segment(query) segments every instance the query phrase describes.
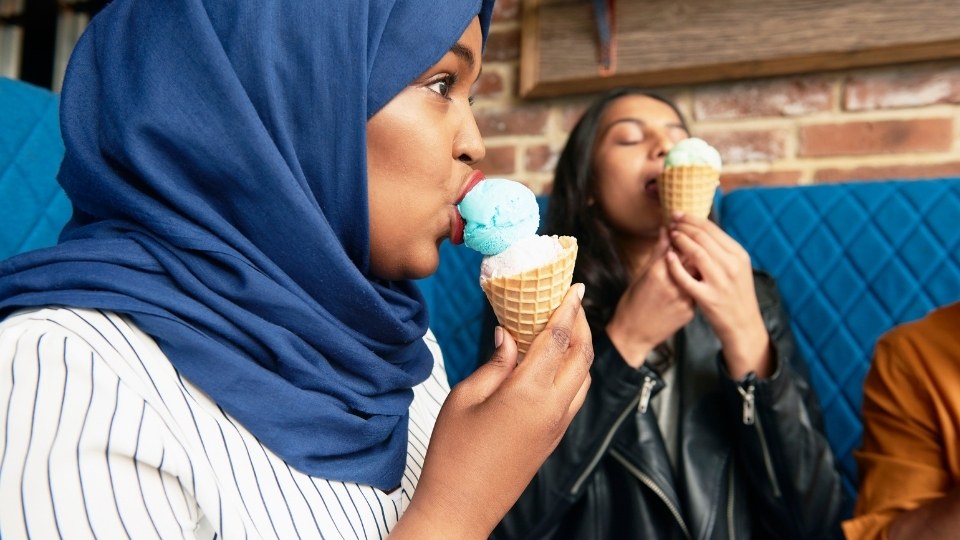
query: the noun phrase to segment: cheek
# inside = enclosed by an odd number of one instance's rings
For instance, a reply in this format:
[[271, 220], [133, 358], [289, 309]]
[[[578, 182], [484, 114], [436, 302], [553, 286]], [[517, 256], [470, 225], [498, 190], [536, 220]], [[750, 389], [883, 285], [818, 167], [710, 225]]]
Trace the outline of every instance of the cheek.
[[378, 277], [385, 279], [403, 279], [424, 277], [435, 271], [438, 261], [437, 240], [449, 231], [449, 208], [452, 204], [450, 183], [453, 176], [452, 139], [435, 107], [424, 103], [416, 92], [403, 92], [368, 122], [367, 146], [368, 156], [368, 198], [370, 213], [370, 247], [371, 271]]
[[660, 211], [657, 203], [648, 197], [644, 190], [642, 177], [639, 173], [608, 170], [606, 175], [598, 178], [597, 186], [598, 194], [598, 202], [609, 224], [619, 231], [636, 234], [646, 234], [650, 229], [658, 227]]
[[639, 170], [625, 159], [621, 160], [609, 160], [596, 169], [596, 187], [598, 198], [604, 201], [606, 206], [613, 207], [623, 207], [637, 204], [642, 196], [642, 176]]
[[412, 279], [425, 277], [435, 271], [438, 262], [437, 239], [445, 233], [444, 210], [447, 206], [444, 191], [436, 178], [447, 178], [449, 171], [443, 168], [444, 162], [423, 151], [423, 143], [407, 139], [392, 146], [390, 151], [380, 153], [375, 167], [372, 160], [369, 178], [369, 208], [371, 273], [383, 279]]

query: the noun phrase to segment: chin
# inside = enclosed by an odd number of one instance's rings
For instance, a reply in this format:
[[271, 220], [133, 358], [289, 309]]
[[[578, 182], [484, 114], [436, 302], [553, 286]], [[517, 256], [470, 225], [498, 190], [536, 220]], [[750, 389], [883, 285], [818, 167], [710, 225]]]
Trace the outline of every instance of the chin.
[[439, 266], [439, 250], [433, 249], [429, 254], [425, 253], [418, 256], [411, 256], [408, 264], [400, 269], [400, 275], [391, 279], [413, 279], [413, 280], [426, 278], [434, 274], [437, 270]]

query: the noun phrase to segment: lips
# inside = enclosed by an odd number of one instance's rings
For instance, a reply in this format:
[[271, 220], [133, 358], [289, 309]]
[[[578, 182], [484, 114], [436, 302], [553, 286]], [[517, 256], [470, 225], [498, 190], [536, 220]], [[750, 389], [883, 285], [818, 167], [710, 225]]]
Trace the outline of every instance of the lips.
[[659, 200], [659, 189], [658, 180], [655, 178], [646, 181], [643, 186], [645, 194], [649, 197], [655, 200]]
[[[455, 246], [463, 243], [465, 223], [456, 205], [454, 208], [454, 222], [451, 229], [450, 240]], [[478, 184], [484, 179], [484, 174], [478, 170], [474, 170], [467, 179], [461, 190], [455, 205], [459, 204], [470, 190]]]
[[456, 211], [450, 237], [450, 241], [455, 245], [459, 245], [463, 243], [464, 239], [464, 233], [465, 223], [458, 210]]
[[483, 180], [484, 180], [484, 174], [479, 170], [475, 170], [468, 178], [462, 189], [456, 202], [456, 204], [459, 204], [470, 190]]

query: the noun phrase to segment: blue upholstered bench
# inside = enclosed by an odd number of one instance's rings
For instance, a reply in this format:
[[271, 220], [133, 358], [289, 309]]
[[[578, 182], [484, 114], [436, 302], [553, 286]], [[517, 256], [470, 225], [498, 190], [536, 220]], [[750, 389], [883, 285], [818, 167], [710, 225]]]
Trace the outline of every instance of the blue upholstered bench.
[[15, 253], [53, 244], [71, 211], [68, 199], [56, 183], [56, 176], [64, 150], [59, 128], [57, 96], [50, 91], [15, 80], [0, 78], [0, 259]]
[[[827, 435], [838, 459], [847, 490], [854, 499], [856, 490], [856, 465], [851, 452], [860, 445], [862, 426], [859, 416], [863, 384], [877, 338], [894, 325], [922, 317], [930, 308], [960, 300], [960, 178], [916, 181], [893, 181], [768, 188], [739, 189], [718, 197], [715, 207], [721, 225], [750, 252], [754, 265], [771, 273], [778, 281], [800, 348], [809, 363], [814, 385], [825, 412]], [[431, 311], [432, 327], [444, 351], [449, 378], [455, 384], [476, 368], [479, 340], [493, 337], [480, 335], [485, 301], [478, 284], [480, 256], [465, 247], [446, 244], [441, 248], [441, 267], [435, 275], [421, 283]]]

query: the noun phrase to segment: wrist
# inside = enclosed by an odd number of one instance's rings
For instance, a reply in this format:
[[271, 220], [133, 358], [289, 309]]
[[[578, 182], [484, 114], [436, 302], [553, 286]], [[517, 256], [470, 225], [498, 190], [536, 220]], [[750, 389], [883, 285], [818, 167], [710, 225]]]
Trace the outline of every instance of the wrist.
[[633, 368], [638, 368], [643, 365], [646, 357], [656, 344], [650, 343], [641, 337], [634, 336], [633, 333], [619, 327], [615, 323], [611, 322], [606, 327], [606, 333], [611, 343], [626, 363]]
[[464, 521], [462, 512], [446, 512], [437, 509], [442, 506], [426, 500], [428, 496], [417, 491], [395, 527], [389, 536], [390, 540], [407, 539], [417, 539], [478, 538], [487, 538], [492, 531], [492, 526], [484, 533], [477, 532], [483, 527], [472, 526]]
[[769, 377], [771, 373], [771, 341], [768, 333], [762, 322], [757, 325], [751, 325], [748, 329], [733, 333], [730, 339], [721, 339], [724, 359], [731, 377], [736, 381], [753, 371], [761, 380]]

